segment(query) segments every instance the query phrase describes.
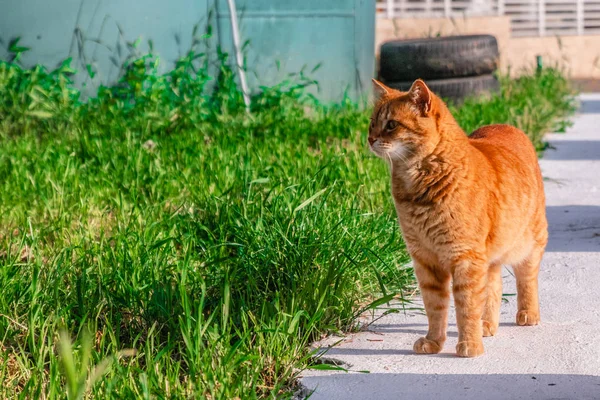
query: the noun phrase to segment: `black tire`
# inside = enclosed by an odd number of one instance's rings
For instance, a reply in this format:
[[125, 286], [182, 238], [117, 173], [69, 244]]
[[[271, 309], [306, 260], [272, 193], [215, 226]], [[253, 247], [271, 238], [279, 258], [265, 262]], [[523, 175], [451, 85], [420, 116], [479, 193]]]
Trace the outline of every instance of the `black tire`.
[[[500, 86], [498, 81], [492, 74], [474, 77], [470, 77], [446, 79], [435, 80], [423, 79], [432, 92], [442, 98], [450, 100], [457, 104], [469, 97], [477, 97], [486, 95], [498, 91]], [[396, 82], [385, 81], [385, 84], [392, 88], [404, 91], [408, 91], [414, 81]]]
[[430, 79], [440, 79], [483, 75], [492, 73], [497, 69], [499, 56], [497, 42], [494, 36], [488, 35], [469, 35], [422, 39], [393, 41], [382, 44], [380, 54], [380, 68], [379, 72], [381, 79], [391, 81], [407, 81], [419, 78]]

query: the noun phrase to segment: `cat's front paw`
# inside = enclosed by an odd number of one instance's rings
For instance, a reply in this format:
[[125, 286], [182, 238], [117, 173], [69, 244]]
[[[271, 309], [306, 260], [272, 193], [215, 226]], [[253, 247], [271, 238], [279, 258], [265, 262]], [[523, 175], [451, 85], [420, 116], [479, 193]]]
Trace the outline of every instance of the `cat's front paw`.
[[494, 336], [496, 333], [498, 328], [498, 324], [494, 325], [491, 323], [483, 319], [482, 323], [483, 337], [485, 337]]
[[414, 352], [420, 354], [436, 354], [441, 351], [443, 347], [443, 343], [439, 343], [435, 341], [422, 337], [415, 342], [413, 348]]
[[456, 354], [461, 357], [476, 357], [482, 355], [484, 352], [483, 342], [479, 341], [462, 341], [457, 344], [456, 349]]
[[516, 320], [517, 325], [524, 326], [530, 326], [539, 324], [540, 318], [539, 311], [526, 310], [522, 310], [517, 313]]

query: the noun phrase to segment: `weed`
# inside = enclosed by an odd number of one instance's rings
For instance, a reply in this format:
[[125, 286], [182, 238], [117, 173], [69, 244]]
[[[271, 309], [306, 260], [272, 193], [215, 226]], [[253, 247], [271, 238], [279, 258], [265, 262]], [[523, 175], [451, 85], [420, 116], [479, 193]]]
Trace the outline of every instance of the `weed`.
[[574, 92], [569, 81], [559, 69], [547, 68], [541, 70], [523, 74], [520, 78], [512, 79], [507, 76], [500, 76], [501, 86], [500, 92], [487, 99], [468, 99], [462, 106], [453, 108], [453, 112], [459, 123], [468, 133], [484, 125], [499, 123], [504, 123], [516, 126], [527, 134], [538, 151], [544, 150], [545, 146], [543, 139], [544, 134], [548, 132], [563, 132], [570, 124], [569, 117], [574, 113], [576, 106]]

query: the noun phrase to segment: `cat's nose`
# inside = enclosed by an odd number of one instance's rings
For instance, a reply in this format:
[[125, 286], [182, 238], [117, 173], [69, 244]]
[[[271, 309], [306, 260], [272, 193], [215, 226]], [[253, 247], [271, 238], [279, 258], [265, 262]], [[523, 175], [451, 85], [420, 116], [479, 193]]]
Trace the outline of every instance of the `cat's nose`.
[[376, 141], [377, 139], [373, 137], [368, 137], [368, 141], [370, 145], [373, 145]]

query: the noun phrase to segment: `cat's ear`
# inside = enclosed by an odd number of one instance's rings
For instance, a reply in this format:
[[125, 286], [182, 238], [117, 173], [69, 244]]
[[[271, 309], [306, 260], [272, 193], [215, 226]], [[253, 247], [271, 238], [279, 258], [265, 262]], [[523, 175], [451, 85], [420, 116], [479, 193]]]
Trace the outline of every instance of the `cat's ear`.
[[389, 94], [393, 90], [379, 81], [375, 79], [372, 79], [373, 85], [373, 89], [375, 96], [376, 100], [384, 96]]
[[409, 89], [409, 94], [412, 100], [422, 115], [423, 116], [427, 116], [431, 109], [432, 94], [425, 82], [418, 78], [412, 85], [410, 91]]

